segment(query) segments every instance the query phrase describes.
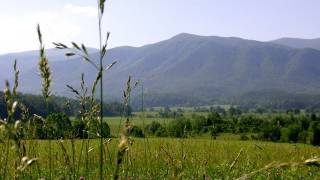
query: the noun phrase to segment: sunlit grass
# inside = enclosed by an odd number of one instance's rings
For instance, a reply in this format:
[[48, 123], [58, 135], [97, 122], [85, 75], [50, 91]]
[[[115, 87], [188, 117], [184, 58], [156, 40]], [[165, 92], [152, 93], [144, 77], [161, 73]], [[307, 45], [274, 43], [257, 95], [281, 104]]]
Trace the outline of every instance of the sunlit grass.
[[[299, 162], [305, 159], [313, 157], [320, 153], [319, 147], [302, 144], [277, 143], [249, 141], [229, 140], [231, 135], [223, 135], [217, 140], [213, 140], [206, 138], [178, 139], [168, 138], [148, 138], [148, 144], [147, 159], [145, 156], [145, 147], [146, 139], [134, 138], [134, 143], [130, 148], [125, 158], [125, 162], [121, 167], [120, 175], [122, 178], [155, 179], [168, 179], [176, 176], [176, 177], [196, 179], [204, 177], [213, 178], [235, 178], [263, 167], [272, 162]], [[313, 167], [291, 167], [284, 169], [276, 169], [259, 173], [256, 177], [266, 178], [268, 177], [272, 179], [280, 176], [285, 179], [303, 177], [308, 179], [312, 179], [320, 176], [318, 169]], [[52, 144], [52, 153], [53, 173], [55, 178], [66, 177], [72, 176], [65, 162], [65, 157], [56, 140]], [[49, 171], [48, 163], [47, 140], [33, 140], [31, 141], [26, 141], [27, 149], [31, 144], [37, 148], [37, 155], [42, 176], [48, 175]], [[104, 157], [105, 169], [105, 178], [111, 178], [115, 167], [115, 160], [118, 141], [115, 139], [105, 145], [106, 156]], [[99, 140], [90, 140], [89, 164], [89, 179], [98, 178], [99, 154]], [[77, 178], [85, 175], [85, 161], [77, 159], [82, 140], [76, 140], [75, 144], [77, 151], [75, 167]], [[23, 173], [23, 177], [37, 177], [38, 175], [36, 166], [32, 166], [29, 170]], [[242, 147], [243, 152], [232, 170], [228, 169], [231, 164], [239, 152]], [[9, 173], [11, 178], [14, 171], [14, 161], [10, 160]], [[64, 141], [69, 156], [71, 156], [71, 143], [68, 141]], [[9, 158], [14, 158], [14, 153], [10, 152]], [[0, 149], [4, 148], [1, 144]], [[32, 154], [31, 151], [26, 154]]]

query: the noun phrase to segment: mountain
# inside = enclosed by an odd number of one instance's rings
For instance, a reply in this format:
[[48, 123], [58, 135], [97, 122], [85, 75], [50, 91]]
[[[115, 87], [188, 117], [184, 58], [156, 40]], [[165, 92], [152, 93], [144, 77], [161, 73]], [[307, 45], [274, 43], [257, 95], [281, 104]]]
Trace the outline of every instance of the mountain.
[[281, 38], [276, 40], [270, 41], [277, 44], [284, 45], [289, 47], [302, 49], [305, 48], [311, 48], [315, 49], [320, 50], [320, 38], [313, 39], [309, 39], [293, 38]]
[[[2, 83], [4, 79], [9, 79], [12, 77], [14, 60], [17, 60], [17, 62], [21, 74], [25, 74], [31, 71], [35, 73], [37, 73], [36, 69], [38, 64], [39, 56], [39, 51], [34, 50], [36, 51], [28, 51], [24, 52], [12, 53], [0, 55], [0, 79]], [[47, 56], [51, 63], [59, 62], [60, 61], [65, 61], [64, 54], [67, 51], [64, 51], [56, 49], [47, 49], [46, 52]], [[98, 50], [89, 47], [88, 51], [94, 53], [96, 53]]]
[[[164, 41], [139, 47], [119, 47], [108, 50], [104, 61], [106, 65], [118, 59], [117, 64], [107, 72], [104, 79], [105, 93], [110, 97], [120, 98], [128, 76], [132, 75], [135, 80], [139, 80], [144, 87], [146, 105], [185, 105], [208, 104], [219, 101], [225, 101], [252, 92], [258, 92], [272, 89], [276, 92], [285, 92], [291, 94], [320, 94], [320, 50], [307, 48], [299, 49], [277, 44], [273, 42], [262, 42], [232, 37], [200, 36], [183, 33]], [[58, 95], [71, 95], [64, 84], [69, 84], [75, 87], [80, 87], [80, 73], [84, 72], [86, 82], [91, 82], [95, 79], [96, 73], [95, 69], [77, 57], [67, 58], [63, 56], [64, 52], [59, 52], [56, 58], [51, 59], [49, 53], [50, 64], [53, 75], [53, 90]], [[32, 93], [40, 93], [41, 84], [36, 65], [36, 56], [31, 61], [24, 57], [22, 52], [18, 66], [21, 70], [20, 91]], [[0, 66], [0, 72], [9, 68], [12, 63], [4, 62], [1, 55], [0, 62], [7, 66]], [[97, 51], [92, 50], [90, 56], [95, 60], [98, 56]], [[133, 91], [137, 94], [142, 93], [140, 88]]]

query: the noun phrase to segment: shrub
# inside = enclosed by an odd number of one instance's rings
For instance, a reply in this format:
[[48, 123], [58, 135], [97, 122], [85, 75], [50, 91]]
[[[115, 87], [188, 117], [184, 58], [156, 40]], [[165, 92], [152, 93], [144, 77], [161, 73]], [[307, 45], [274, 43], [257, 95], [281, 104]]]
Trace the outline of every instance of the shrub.
[[168, 135], [165, 127], [158, 122], [154, 121], [151, 124], [147, 125], [145, 129], [146, 129], [147, 132], [154, 135], [158, 137], [166, 137]]
[[51, 113], [46, 119], [45, 127], [47, 136], [47, 138], [53, 139], [69, 137], [71, 134], [72, 126], [71, 122], [69, 118], [66, 114], [62, 113]]
[[45, 120], [44, 122], [41, 118], [35, 117], [33, 117], [32, 120], [32, 127], [33, 131], [32, 134], [33, 138], [38, 139], [44, 139], [46, 138], [45, 125]]
[[240, 133], [240, 140], [245, 140], [243, 141], [249, 140], [249, 138], [246, 134], [242, 133], [241, 135]]
[[173, 137], [186, 137], [188, 135], [191, 130], [191, 124], [190, 120], [188, 120], [184, 118], [179, 118], [175, 120], [174, 120], [169, 123], [167, 129], [168, 127], [168, 134]]
[[140, 127], [136, 126], [133, 126], [130, 130], [130, 135], [136, 137], [144, 137], [144, 135], [143, 131]]
[[194, 118], [192, 122], [192, 129], [195, 133], [199, 134], [200, 133], [205, 133], [207, 129], [205, 128], [207, 125], [207, 119], [203, 116], [194, 116]]
[[162, 126], [158, 129], [157, 130], [155, 133], [155, 136], [160, 137], [164, 137], [168, 136], [168, 134], [165, 127]]
[[148, 133], [155, 134], [156, 131], [162, 127], [162, 125], [158, 122], [153, 121], [152, 123], [146, 126], [146, 129]]
[[307, 143], [308, 135], [309, 135], [308, 131], [301, 131], [298, 135], [298, 142], [303, 143]]
[[281, 128], [281, 136], [280, 140], [283, 142], [288, 142], [289, 140], [289, 129], [287, 128]]
[[312, 145], [320, 145], [320, 123], [316, 122], [318, 123], [313, 123], [312, 126], [312, 135], [310, 141]]
[[298, 141], [299, 133], [302, 131], [301, 126], [300, 126], [297, 124], [292, 124], [288, 126], [289, 132], [289, 141], [296, 142]]
[[81, 138], [82, 139], [87, 137], [87, 133], [86, 126], [84, 122], [78, 119], [76, 119], [72, 121], [73, 133], [74, 137], [79, 138]]
[[219, 129], [213, 126], [209, 128], [211, 137], [213, 137], [215, 140], [216, 138], [219, 134]]
[[258, 140], [259, 138], [255, 135], [251, 134], [253, 135], [250, 136], [252, 140]]
[[218, 124], [222, 124], [223, 122], [221, 117], [217, 112], [213, 112], [208, 115], [207, 124], [205, 125], [209, 126], [213, 125], [214, 123], [214, 125]]
[[274, 125], [268, 124], [266, 124], [264, 128], [263, 128], [261, 133], [260, 134], [260, 139], [267, 140], [276, 141], [280, 140], [281, 135], [280, 128]]
[[[89, 127], [88, 132], [83, 126], [84, 124], [82, 122], [77, 125], [77, 123], [73, 124], [76, 126], [73, 126], [78, 128], [78, 133], [81, 133], [81, 131], [85, 130], [82, 136], [81, 134], [82, 139], [83, 138], [99, 138], [100, 136], [96, 133], [99, 132], [100, 134], [100, 121], [99, 123], [96, 119], [89, 121]], [[102, 130], [101, 135], [102, 136], [100, 137], [106, 138], [111, 136], [110, 132], [110, 128], [108, 124], [106, 122], [102, 122]]]

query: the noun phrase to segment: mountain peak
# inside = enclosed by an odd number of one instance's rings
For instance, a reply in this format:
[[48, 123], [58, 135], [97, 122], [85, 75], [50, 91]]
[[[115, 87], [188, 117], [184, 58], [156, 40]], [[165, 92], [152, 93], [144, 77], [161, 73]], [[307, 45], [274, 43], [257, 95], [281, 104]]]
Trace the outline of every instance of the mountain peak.
[[182, 39], [196, 37], [201, 37], [201, 36], [193, 34], [187, 33], [182, 33], [178, 34], [172, 37], [171, 39]]

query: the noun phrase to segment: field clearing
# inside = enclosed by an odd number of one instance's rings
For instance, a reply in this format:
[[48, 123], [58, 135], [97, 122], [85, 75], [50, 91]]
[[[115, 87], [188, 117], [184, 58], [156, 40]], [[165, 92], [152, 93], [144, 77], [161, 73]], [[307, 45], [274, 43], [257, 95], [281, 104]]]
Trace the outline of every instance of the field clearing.
[[[157, 111], [149, 111], [145, 112], [133, 112], [132, 114], [135, 116], [142, 116], [146, 118], [155, 117], [159, 117], [159, 112]], [[201, 115], [205, 116], [209, 114], [209, 112], [200, 112], [188, 111], [184, 111], [182, 112], [185, 117], [191, 117], [193, 115]]]
[[[149, 138], [142, 139], [138, 138], [133, 138], [133, 144], [127, 152], [123, 164], [121, 165], [120, 178], [125, 179], [204, 179], [233, 179], [257, 170], [263, 168], [270, 163], [299, 162], [312, 157], [319, 156], [320, 152], [319, 147], [302, 144], [277, 143], [249, 141], [227, 140], [221, 137], [221, 140], [214, 140], [202, 138], [197, 139]], [[64, 153], [57, 141], [52, 141], [53, 167], [53, 172], [55, 179], [65, 178], [70, 179], [79, 179], [79, 177], [84, 176], [88, 179], [94, 179], [98, 178], [99, 157], [98, 148], [99, 140], [90, 140], [88, 148], [88, 158], [86, 161], [86, 140], [75, 140], [75, 150], [73, 156], [70, 139], [62, 142], [68, 153]], [[44, 176], [48, 177], [48, 140], [33, 140], [25, 142], [28, 157], [38, 157], [38, 164], [34, 164], [21, 173], [20, 177], [24, 179], [34, 179]], [[319, 167], [307, 166], [300, 167], [273, 168], [262, 171], [253, 176], [254, 179], [316, 179], [320, 177]], [[106, 179], [111, 179], [115, 170], [118, 139], [114, 139], [105, 144], [104, 155], [104, 172]], [[9, 168], [8, 175], [12, 178], [14, 170], [14, 159], [15, 155], [14, 151], [9, 151]], [[0, 145], [1, 152], [4, 152], [3, 145]], [[1, 155], [0, 161], [4, 161], [4, 155]], [[230, 167], [234, 160], [236, 161], [232, 169]], [[242, 151], [237, 160], [235, 160], [242, 148]]]
[[[173, 120], [173, 118], [164, 118], [156, 117], [146, 118], [142, 118], [138, 116], [134, 116], [130, 118], [130, 121], [131, 125], [142, 127], [144, 123], [145, 126], [152, 123], [153, 121], [158, 122], [162, 124], [165, 124]], [[126, 119], [122, 117], [118, 116], [114, 117], [105, 117], [104, 119], [108, 124], [110, 128], [111, 132], [111, 135], [116, 136], [119, 134], [119, 128], [121, 128]]]

